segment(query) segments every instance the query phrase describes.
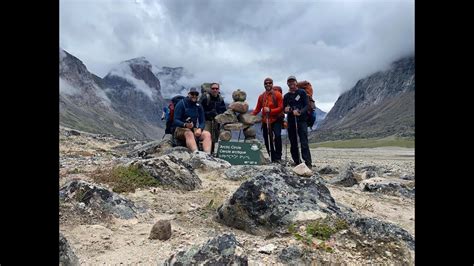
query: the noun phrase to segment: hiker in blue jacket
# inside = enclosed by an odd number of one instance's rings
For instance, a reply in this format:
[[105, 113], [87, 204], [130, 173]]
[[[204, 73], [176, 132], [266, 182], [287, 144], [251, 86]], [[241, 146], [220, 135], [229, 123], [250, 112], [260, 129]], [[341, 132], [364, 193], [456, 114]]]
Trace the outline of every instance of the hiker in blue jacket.
[[211, 137], [210, 132], [204, 130], [205, 124], [205, 119], [203, 107], [198, 102], [199, 93], [196, 88], [192, 87], [189, 91], [188, 96], [179, 102], [175, 108], [173, 124], [176, 128], [174, 135], [175, 138], [186, 142], [186, 146], [193, 152], [197, 152], [198, 148], [197, 141], [201, 139], [203, 151], [210, 154], [211, 150]]

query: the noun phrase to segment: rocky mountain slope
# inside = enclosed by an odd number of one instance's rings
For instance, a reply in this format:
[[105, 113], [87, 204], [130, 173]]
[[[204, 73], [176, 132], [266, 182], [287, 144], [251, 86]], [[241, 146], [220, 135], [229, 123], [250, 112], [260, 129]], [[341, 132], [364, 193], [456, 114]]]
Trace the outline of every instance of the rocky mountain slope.
[[[60, 59], [59, 63], [60, 73], [60, 125], [90, 132], [111, 134], [115, 136], [139, 139], [157, 139], [162, 137], [164, 130], [164, 122], [160, 120], [162, 107], [167, 104], [162, 95], [162, 87], [159, 80], [152, 71], [157, 70], [143, 57], [131, 59], [120, 63], [116, 66], [103, 78], [99, 77], [88, 71], [85, 65], [77, 58], [60, 48]], [[178, 84], [174, 81], [168, 85], [167, 90]], [[165, 77], [174, 75], [171, 73], [160, 74], [168, 81]], [[172, 73], [175, 69], [170, 68]]]
[[329, 140], [374, 137], [384, 137], [394, 135], [406, 137], [414, 137], [415, 126], [414, 121], [415, 70], [415, 63], [414, 56], [410, 56], [399, 60], [393, 63], [390, 69], [382, 72], [378, 72], [358, 81], [354, 87], [340, 96], [316, 132], [310, 138], [318, 141]]

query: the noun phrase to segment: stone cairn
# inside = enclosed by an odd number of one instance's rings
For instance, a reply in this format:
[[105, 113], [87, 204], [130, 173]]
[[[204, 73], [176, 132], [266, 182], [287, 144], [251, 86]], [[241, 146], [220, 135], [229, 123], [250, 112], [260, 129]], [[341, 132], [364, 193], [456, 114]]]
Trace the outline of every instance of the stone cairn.
[[256, 130], [252, 126], [256, 123], [261, 122], [261, 118], [248, 113], [249, 106], [246, 100], [246, 93], [238, 89], [232, 93], [233, 102], [229, 105], [227, 110], [223, 113], [215, 117], [215, 120], [223, 126], [220, 132], [219, 137], [220, 141], [227, 141], [231, 140], [232, 136], [232, 131], [234, 130], [238, 131], [243, 130], [245, 142], [251, 142], [256, 140]]

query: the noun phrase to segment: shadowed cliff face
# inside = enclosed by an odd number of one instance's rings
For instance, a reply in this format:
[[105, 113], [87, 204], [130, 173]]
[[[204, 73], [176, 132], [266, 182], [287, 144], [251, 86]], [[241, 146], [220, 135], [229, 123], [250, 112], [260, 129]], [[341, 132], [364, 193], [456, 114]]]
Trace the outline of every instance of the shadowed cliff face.
[[164, 126], [160, 118], [164, 101], [160, 91], [160, 83], [158, 79], [151, 71], [151, 64], [143, 58], [133, 59], [123, 62], [103, 79], [89, 72], [85, 65], [77, 58], [63, 50], [60, 50], [60, 81], [60, 124], [69, 127], [90, 132], [109, 134], [122, 138], [151, 139], [161, 138]]
[[414, 57], [410, 56], [399, 60], [393, 63], [391, 68], [383, 72], [378, 72], [366, 78], [359, 80], [353, 88], [340, 96], [316, 132], [312, 137], [316, 141], [365, 137], [383, 137], [393, 135], [414, 137], [414, 104], [415, 82], [415, 66]]

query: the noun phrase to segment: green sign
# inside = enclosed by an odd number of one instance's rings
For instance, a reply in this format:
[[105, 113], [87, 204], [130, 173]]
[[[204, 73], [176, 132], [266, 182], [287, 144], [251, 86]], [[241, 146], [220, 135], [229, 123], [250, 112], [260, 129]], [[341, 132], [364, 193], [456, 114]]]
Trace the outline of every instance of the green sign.
[[231, 165], [260, 165], [261, 161], [261, 153], [259, 148], [257, 144], [240, 142], [234, 142], [230, 141], [228, 142], [220, 141], [218, 146], [218, 150], [217, 154], [218, 158], [228, 161]]

